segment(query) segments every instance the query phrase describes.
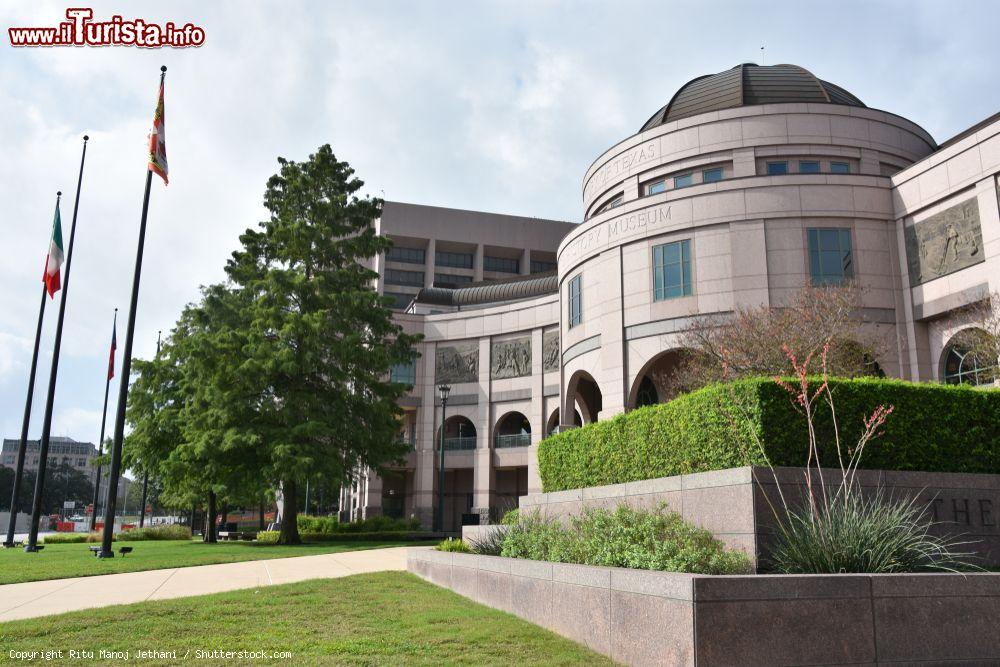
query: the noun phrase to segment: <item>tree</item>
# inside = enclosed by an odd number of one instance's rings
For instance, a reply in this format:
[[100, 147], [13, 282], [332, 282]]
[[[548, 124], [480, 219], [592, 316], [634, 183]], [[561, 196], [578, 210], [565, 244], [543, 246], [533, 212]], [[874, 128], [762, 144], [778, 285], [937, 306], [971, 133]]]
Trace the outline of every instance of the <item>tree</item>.
[[271, 218], [240, 236], [241, 245], [225, 268], [245, 317], [238, 330], [218, 342], [226, 358], [244, 358], [236, 373], [219, 375], [233, 383], [228, 387], [217, 381], [213, 386], [220, 393], [228, 392], [235, 400], [230, 405], [214, 407], [225, 411], [226, 436], [240, 449], [251, 447], [267, 459], [261, 471], [280, 487], [284, 503], [279, 542], [298, 543], [296, 490], [305, 479], [317, 477], [340, 479], [345, 475], [344, 460], [376, 469], [402, 457], [406, 447], [397, 442], [399, 408], [396, 401], [406, 389], [387, 380], [392, 366], [412, 360], [417, 337], [405, 334], [393, 321], [386, 302], [373, 288], [378, 275], [364, 263], [388, 249], [392, 242], [376, 234], [374, 224], [381, 211], [382, 200], [356, 196], [363, 184], [348, 164], [337, 160], [329, 145], [324, 145], [304, 163], [279, 158], [280, 171], [268, 181], [264, 200]]
[[788, 303], [780, 307], [771, 306], [739, 307], [731, 315], [710, 318], [696, 322], [682, 332], [683, 359], [678, 369], [668, 376], [652, 378], [661, 396], [688, 391], [725, 379], [758, 376], [775, 376], [787, 371], [787, 360], [782, 343], [799, 359], [819, 352], [828, 341], [832, 341], [827, 366], [831, 375], [849, 377], [868, 375], [883, 375], [876, 362], [883, 352], [884, 340], [878, 333], [862, 328], [858, 315], [861, 292], [856, 286], [807, 287], [797, 292]]
[[[46, 479], [42, 499], [42, 514], [58, 513], [63, 507], [64, 501], [71, 500], [85, 505], [91, 502], [93, 492], [92, 475], [81, 472], [69, 464], [61, 462], [50, 464], [46, 469]], [[37, 471], [25, 469], [22, 482], [20, 506], [30, 508]], [[0, 467], [0, 498], [7, 499], [11, 498], [13, 487], [13, 470]]]
[[952, 327], [961, 327], [949, 343], [964, 349], [968, 355], [972, 357], [975, 366], [985, 370], [979, 374], [981, 384], [1000, 381], [1000, 292], [994, 292], [984, 299], [960, 310], [951, 317], [948, 324]]

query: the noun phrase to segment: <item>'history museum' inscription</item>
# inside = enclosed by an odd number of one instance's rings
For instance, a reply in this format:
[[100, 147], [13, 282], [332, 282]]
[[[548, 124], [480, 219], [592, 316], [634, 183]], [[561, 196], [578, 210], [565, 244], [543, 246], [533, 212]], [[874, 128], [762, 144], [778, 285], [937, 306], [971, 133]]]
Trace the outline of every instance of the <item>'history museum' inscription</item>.
[[904, 229], [907, 262], [911, 287], [918, 285], [984, 261], [978, 199], [972, 198], [949, 208]]
[[607, 245], [616, 240], [671, 220], [671, 205], [661, 205], [656, 207], [622, 215], [586, 231], [582, 233], [567, 246], [565, 256], [569, 259], [574, 259], [584, 252]]

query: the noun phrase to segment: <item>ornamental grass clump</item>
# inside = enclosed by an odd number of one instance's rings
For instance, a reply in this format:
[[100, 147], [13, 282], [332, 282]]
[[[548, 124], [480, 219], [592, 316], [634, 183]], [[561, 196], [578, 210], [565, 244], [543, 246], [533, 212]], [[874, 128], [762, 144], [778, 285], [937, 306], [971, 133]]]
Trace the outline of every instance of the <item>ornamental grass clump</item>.
[[568, 525], [540, 517], [538, 513], [521, 517], [520, 523], [510, 526], [500, 555], [511, 557], [590, 565], [704, 574], [743, 574], [751, 571], [750, 561], [745, 553], [728, 549], [707, 530], [696, 528], [662, 506], [652, 510], [635, 509], [622, 504], [615, 510], [587, 508], [581, 515], [571, 518]]
[[[879, 405], [862, 418], [863, 426], [857, 442], [849, 446], [843, 446], [827, 370], [831, 344], [828, 339], [821, 349], [821, 374], [818, 379], [810, 375], [809, 367], [815, 355], [810, 352], [801, 363], [787, 346], [782, 347], [795, 375], [791, 378], [774, 377], [774, 381], [790, 395], [793, 407], [804, 417], [807, 427], [807, 450], [804, 474], [804, 502], [790, 505], [773, 466], [767, 458], [762, 442], [758, 439], [756, 443], [772, 473], [780, 507], [764, 494], [776, 520], [777, 529], [776, 541], [765, 564], [771, 570], [782, 573], [892, 573], [939, 570], [971, 569], [971, 565], [964, 561], [971, 555], [957, 549], [966, 542], [931, 534], [935, 524], [927, 515], [927, 505], [919, 502], [916, 497], [890, 497], [880, 485], [866, 496], [855, 477], [865, 448], [882, 434], [882, 428], [894, 411], [894, 406]], [[834, 483], [828, 483], [821, 464], [822, 455], [819, 436], [815, 424], [818, 412], [825, 409], [833, 426], [832, 448], [839, 470]]]
[[449, 537], [434, 547], [437, 551], [464, 553], [472, 553], [472, 551], [468, 545], [461, 539], [457, 539]]

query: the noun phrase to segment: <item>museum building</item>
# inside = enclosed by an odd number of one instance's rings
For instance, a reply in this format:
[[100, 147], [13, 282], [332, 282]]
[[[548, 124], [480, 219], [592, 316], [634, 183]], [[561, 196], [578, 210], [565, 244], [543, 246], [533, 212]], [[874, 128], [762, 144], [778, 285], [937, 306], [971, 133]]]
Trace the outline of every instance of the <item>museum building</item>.
[[[939, 144], [916, 123], [887, 111], [868, 108], [856, 96], [796, 65], [744, 65], [689, 81], [634, 134], [600, 154], [582, 176], [583, 218], [579, 224], [388, 202], [377, 225], [395, 246], [376, 261], [379, 291], [395, 298], [396, 319], [407, 332], [423, 334], [416, 363], [393, 370], [392, 379], [413, 386], [401, 403], [404, 413], [401, 435], [411, 448], [404, 464], [379, 475], [365, 473], [342, 496], [342, 508], [352, 519], [378, 514], [418, 517], [430, 527], [436, 498], [440, 442], [445, 448], [445, 530], [498, 517], [522, 495], [541, 491], [536, 461], [537, 442], [557, 429], [604, 419], [642, 405], [668, 399], [651, 379], [676, 365], [683, 331], [700, 319], [722, 317], [742, 306], [780, 305], [805, 286], [855, 282], [861, 289], [858, 325], [882, 333], [890, 345], [878, 363], [888, 375], [916, 381], [993, 383], [995, 365], [985, 367], [956, 342], [956, 333], [974, 326], [966, 309], [1000, 291], [1000, 215], [997, 176], [1000, 171], [1000, 113]], [[440, 385], [449, 387], [443, 416]]]

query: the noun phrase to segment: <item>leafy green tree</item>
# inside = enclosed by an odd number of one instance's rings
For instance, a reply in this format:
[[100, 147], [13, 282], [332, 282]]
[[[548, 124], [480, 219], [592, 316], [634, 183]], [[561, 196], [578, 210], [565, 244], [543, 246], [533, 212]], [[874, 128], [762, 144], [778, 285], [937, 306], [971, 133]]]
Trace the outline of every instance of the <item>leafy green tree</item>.
[[348, 164], [337, 160], [329, 145], [325, 145], [302, 163], [279, 158], [280, 171], [268, 181], [264, 200], [271, 218], [240, 236], [242, 247], [234, 253], [225, 269], [242, 308], [240, 330], [218, 341], [220, 357], [243, 360], [236, 369], [223, 369], [212, 386], [215, 399], [228, 395], [234, 400], [213, 404], [213, 409], [224, 411], [225, 438], [241, 451], [252, 449], [267, 460], [260, 471], [281, 487], [283, 502], [280, 543], [297, 543], [297, 487], [308, 477], [343, 478], [346, 461], [377, 468], [402, 457], [406, 448], [397, 442], [399, 408], [396, 402], [406, 388], [387, 381], [391, 366], [412, 360], [417, 337], [405, 334], [393, 321], [386, 302], [374, 289], [377, 274], [365, 264], [388, 249], [392, 242], [376, 234], [374, 224], [381, 211], [382, 200], [357, 196], [362, 184]]
[[[73, 500], [85, 505], [91, 502], [93, 490], [92, 473], [81, 472], [67, 463], [58, 462], [46, 466], [46, 481], [42, 499], [42, 514], [58, 513], [62, 508], [65, 500]], [[30, 510], [37, 471], [26, 469], [23, 476], [19, 502], [21, 507]], [[0, 468], [0, 498], [7, 500], [1, 509], [9, 509], [9, 502], [13, 489], [13, 469]]]

